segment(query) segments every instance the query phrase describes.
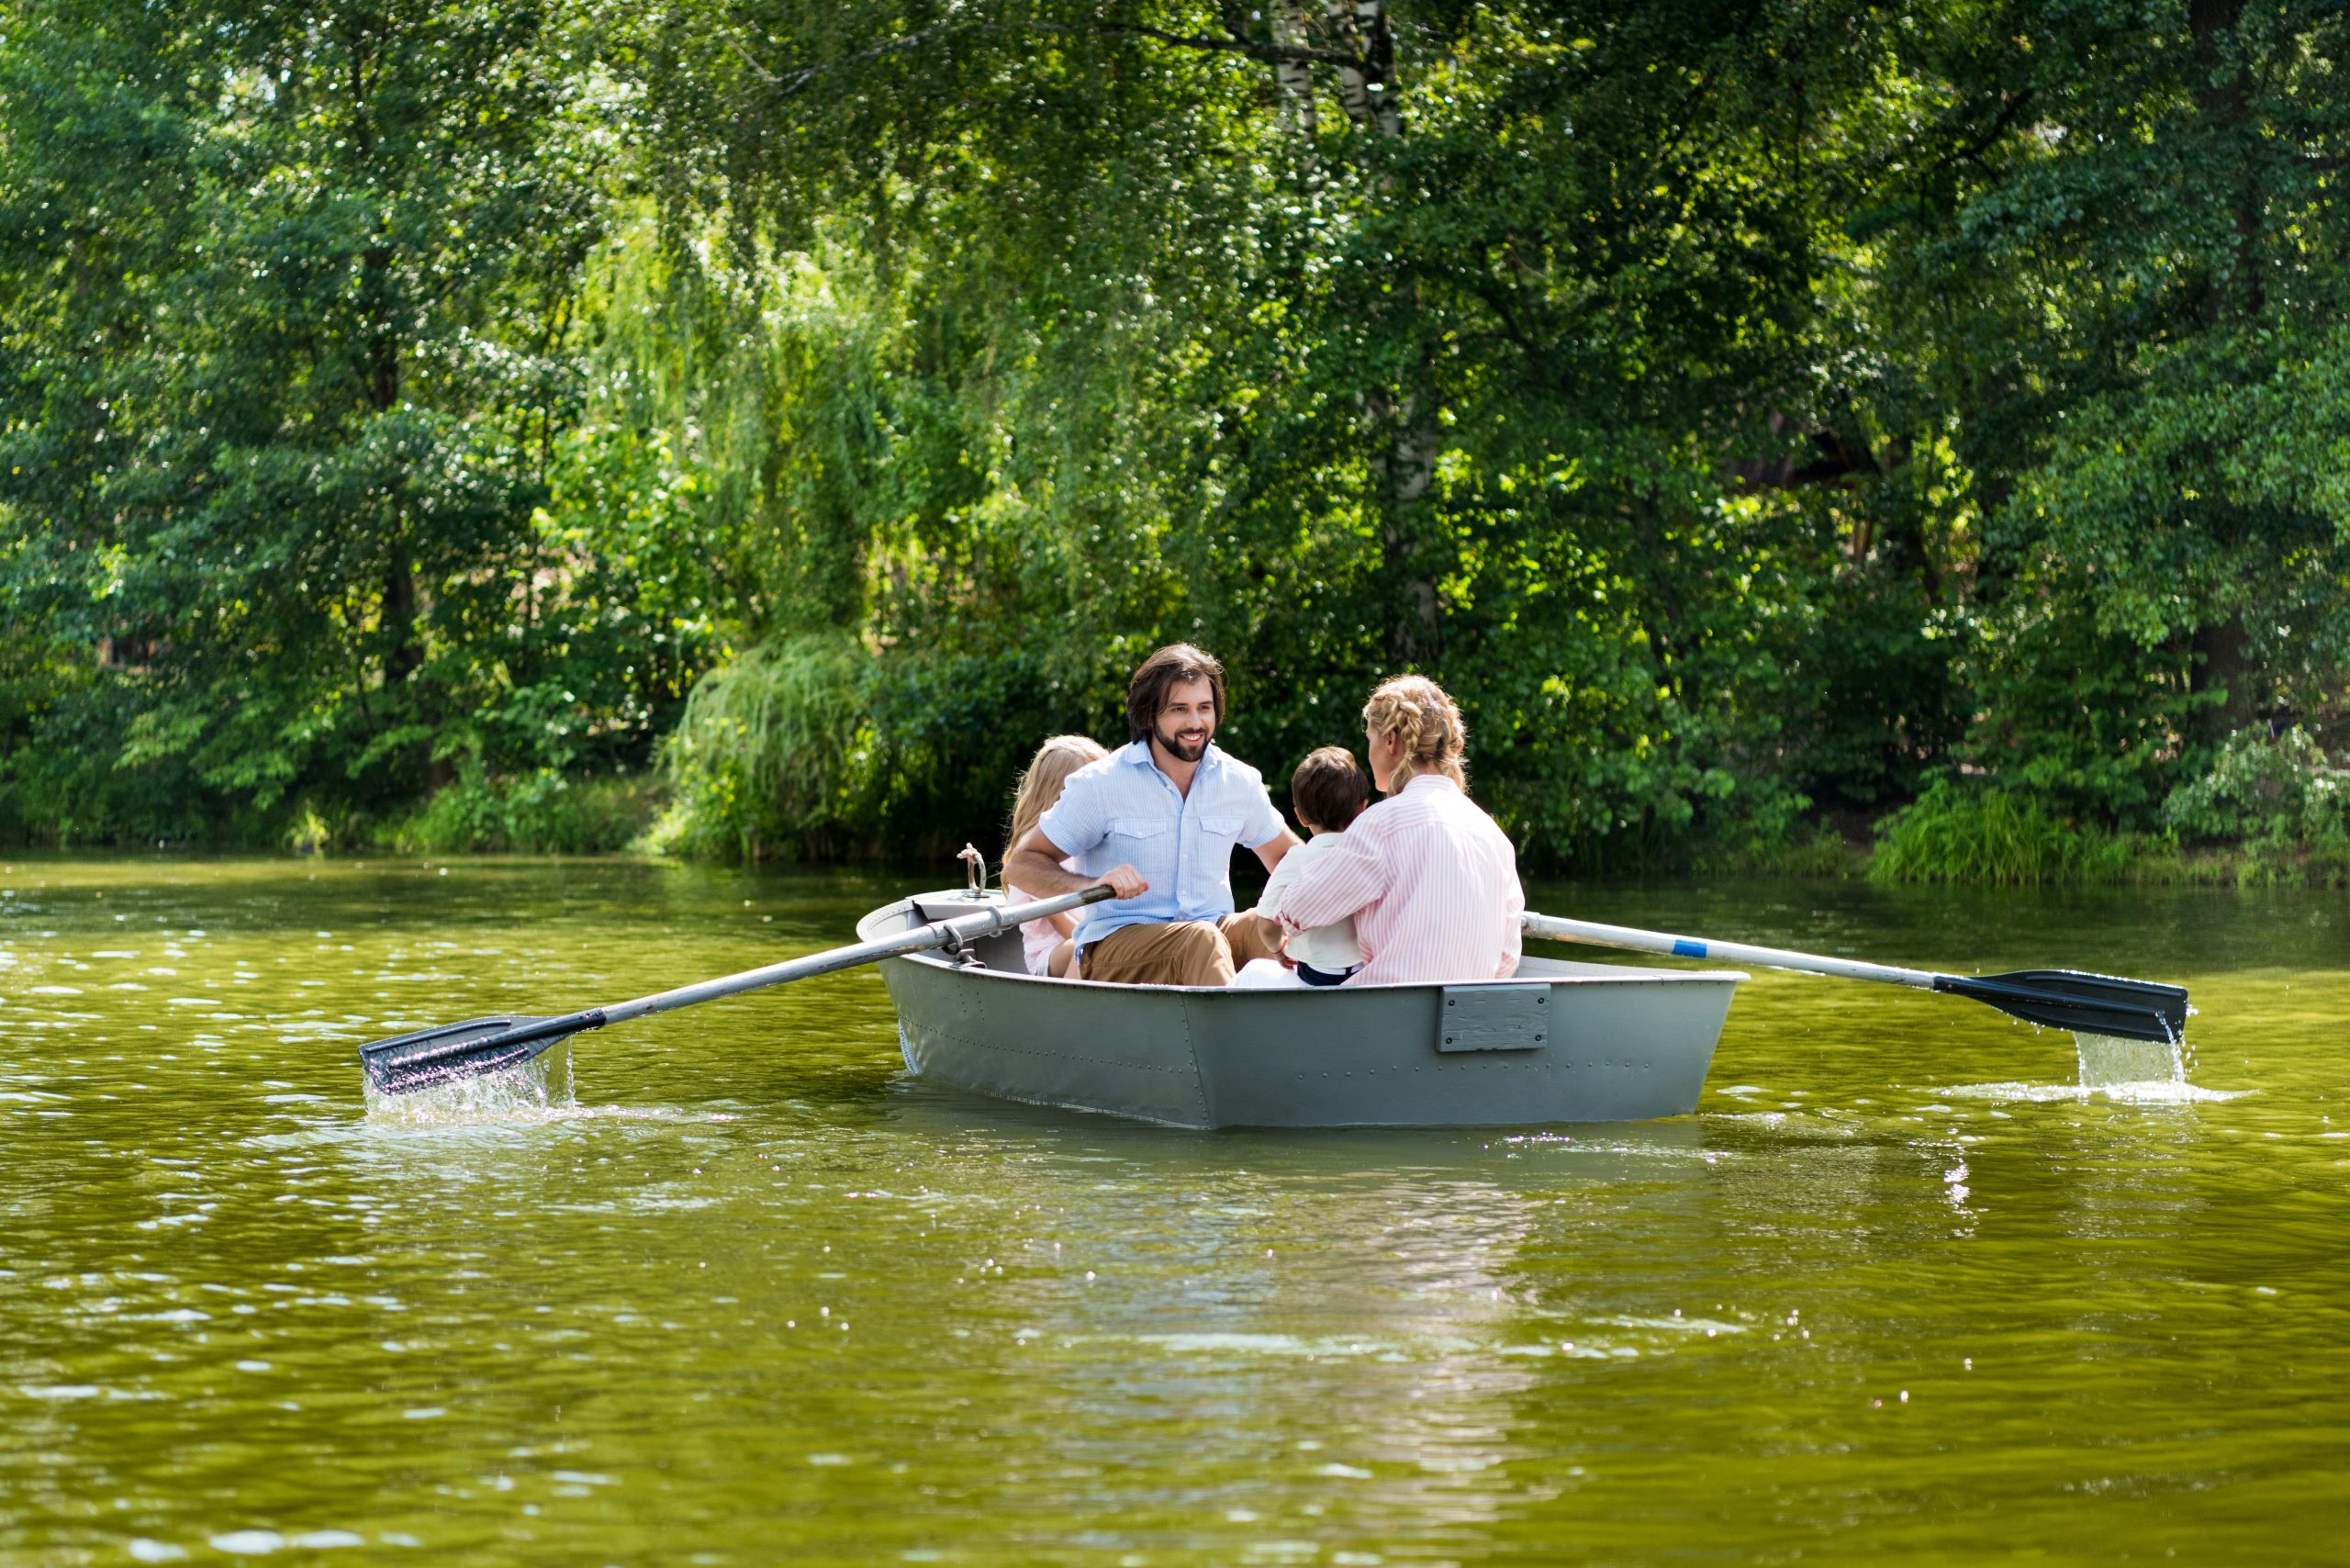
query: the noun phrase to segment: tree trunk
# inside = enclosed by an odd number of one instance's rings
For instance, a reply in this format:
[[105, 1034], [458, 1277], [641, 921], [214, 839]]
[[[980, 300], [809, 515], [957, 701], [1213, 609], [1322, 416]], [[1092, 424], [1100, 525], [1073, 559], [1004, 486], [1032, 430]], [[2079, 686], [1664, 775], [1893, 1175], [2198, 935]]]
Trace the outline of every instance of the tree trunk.
[[[1275, 63], [1276, 87], [1283, 110], [1288, 116], [1309, 163], [1313, 157], [1315, 138], [1319, 129], [1319, 118], [1311, 67], [1302, 61], [1281, 60]], [[1277, 0], [1270, 12], [1274, 41], [1287, 48], [1304, 47], [1307, 41], [1307, 27], [1303, 0]]]
[[[396, 476], [383, 498], [389, 523], [389, 560], [384, 577], [382, 622], [388, 640], [383, 668], [387, 698], [411, 700], [416, 716], [428, 729], [437, 725], [441, 714], [417, 678], [427, 661], [420, 627], [421, 598], [408, 544], [404, 497]], [[360, 252], [359, 301], [364, 333], [365, 400], [368, 415], [380, 420], [398, 406], [402, 394], [401, 346], [396, 300], [395, 252], [379, 220], [371, 241]], [[364, 31], [349, 39], [349, 75], [353, 151], [364, 179], [375, 147], [367, 64], [371, 39]], [[434, 756], [431, 740], [423, 742], [418, 760], [429, 787], [438, 790], [453, 780], [448, 761]]]
[[1350, 119], [1388, 137], [1399, 137], [1403, 129], [1393, 70], [1393, 37], [1387, 16], [1386, 0], [1324, 0], [1328, 29], [1337, 48], [1353, 53], [1362, 64], [1337, 67], [1341, 102]]
[[[2194, 95], [2209, 137], [2224, 144], [2213, 161], [2244, 170], [2232, 204], [2233, 252], [2221, 275], [2209, 281], [2203, 312], [2206, 326], [2255, 322], [2266, 306], [2260, 256], [2263, 197], [2253, 129], [2252, 80], [2244, 65], [2229, 62], [2243, 8], [2242, 0], [2189, 0], [2188, 25], [2194, 50]], [[2219, 703], [2195, 715], [2191, 722], [2197, 738], [2214, 745], [2267, 707], [2267, 688], [2240, 613], [2196, 627], [2192, 639], [2198, 658], [2192, 678], [2193, 690], [2223, 694]]]
[[2221, 700], [2193, 715], [2190, 723], [2194, 739], [2214, 746], [2269, 708], [2268, 691], [2240, 615], [2196, 628], [2192, 646], [2197, 656], [2190, 678], [2191, 689], [2198, 693], [2217, 693]]
[[2194, 54], [2194, 94], [2198, 108], [2210, 131], [2243, 145], [2228, 149], [2224, 160], [2246, 171], [2233, 204], [2234, 252], [2228, 277], [2212, 280], [2207, 297], [2208, 320], [2256, 316], [2266, 302], [2258, 252], [2262, 229], [2263, 198], [2248, 132], [2252, 118], [2252, 81], [2244, 64], [2228, 65], [2228, 48], [2239, 25], [2243, 0], [2191, 0], [2188, 17]]
[[[1438, 664], [1442, 655], [1440, 604], [1436, 581], [1424, 558], [1416, 527], [1431, 486], [1439, 440], [1432, 414], [1410, 387], [1383, 387], [1365, 397], [1366, 420], [1386, 448], [1371, 464], [1384, 491], [1380, 533], [1384, 574], [1399, 591], [1398, 617], [1389, 627], [1387, 655], [1396, 666], [1426, 667]], [[1325, 29], [1333, 46], [1360, 62], [1337, 67], [1341, 106], [1354, 125], [1382, 138], [1400, 138], [1403, 132], [1400, 98], [1394, 79], [1393, 35], [1385, 0], [1324, 0]], [[1418, 310], [1417, 290], [1406, 284], [1394, 296], [1407, 318]]]

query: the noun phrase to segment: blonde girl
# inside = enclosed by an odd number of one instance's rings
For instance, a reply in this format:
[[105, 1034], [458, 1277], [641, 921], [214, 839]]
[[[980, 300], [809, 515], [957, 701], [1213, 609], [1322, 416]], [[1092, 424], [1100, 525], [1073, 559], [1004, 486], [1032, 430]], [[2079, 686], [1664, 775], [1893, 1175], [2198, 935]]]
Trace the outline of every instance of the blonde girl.
[[[1088, 737], [1064, 734], [1050, 738], [1039, 748], [1017, 784], [1007, 845], [1019, 845], [1059, 798], [1069, 776], [1108, 755], [1103, 747]], [[1076, 915], [1064, 913], [1024, 924], [1022, 933], [1028, 971], [1035, 975], [1064, 979], [1073, 959]], [[1011, 903], [1029, 902], [1034, 896], [1006, 882], [1005, 896]], [[1065, 868], [1076, 870], [1074, 863], [1065, 862]]]

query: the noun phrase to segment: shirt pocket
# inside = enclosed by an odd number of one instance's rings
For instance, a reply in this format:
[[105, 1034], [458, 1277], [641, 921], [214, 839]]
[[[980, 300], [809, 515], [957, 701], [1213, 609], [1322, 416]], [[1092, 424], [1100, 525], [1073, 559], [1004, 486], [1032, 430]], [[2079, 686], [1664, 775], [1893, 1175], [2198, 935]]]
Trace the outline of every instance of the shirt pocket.
[[1139, 817], [1113, 818], [1107, 824], [1106, 840], [1113, 851], [1130, 859], [1142, 856], [1155, 855], [1165, 851], [1172, 823], [1165, 818]]
[[1184, 867], [1192, 891], [1204, 897], [1218, 888], [1228, 889], [1231, 858], [1245, 819], [1236, 812], [1211, 812], [1198, 818], [1197, 850]]

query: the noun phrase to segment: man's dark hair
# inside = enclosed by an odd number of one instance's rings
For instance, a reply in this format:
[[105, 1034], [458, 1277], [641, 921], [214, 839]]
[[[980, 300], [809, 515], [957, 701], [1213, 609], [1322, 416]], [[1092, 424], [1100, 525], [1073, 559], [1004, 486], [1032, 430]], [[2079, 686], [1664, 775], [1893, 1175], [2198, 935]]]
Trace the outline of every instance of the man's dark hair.
[[1343, 832], [1367, 806], [1371, 793], [1370, 779], [1348, 749], [1328, 745], [1313, 752], [1294, 769], [1290, 785], [1291, 801], [1298, 815], [1320, 832]]
[[1225, 696], [1223, 667], [1214, 656], [1190, 644], [1165, 645], [1150, 655], [1134, 672], [1125, 701], [1131, 741], [1145, 741], [1154, 733], [1158, 716], [1166, 704], [1168, 690], [1177, 683], [1204, 679], [1209, 683], [1219, 723], [1225, 714]]

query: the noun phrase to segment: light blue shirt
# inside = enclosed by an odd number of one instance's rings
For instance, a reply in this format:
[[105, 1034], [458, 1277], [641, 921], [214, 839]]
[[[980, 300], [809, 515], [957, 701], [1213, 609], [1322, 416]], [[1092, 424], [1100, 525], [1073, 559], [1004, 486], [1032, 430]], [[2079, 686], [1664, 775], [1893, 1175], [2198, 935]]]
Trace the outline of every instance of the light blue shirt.
[[1147, 740], [1131, 744], [1070, 775], [1058, 802], [1041, 817], [1039, 829], [1085, 875], [1097, 877], [1128, 863], [1150, 884], [1147, 892], [1132, 901], [1111, 900], [1085, 907], [1074, 939], [1080, 949], [1126, 925], [1217, 919], [1236, 910], [1228, 875], [1235, 846], [1262, 847], [1287, 831], [1257, 771], [1209, 744], [1186, 795], [1155, 765]]

